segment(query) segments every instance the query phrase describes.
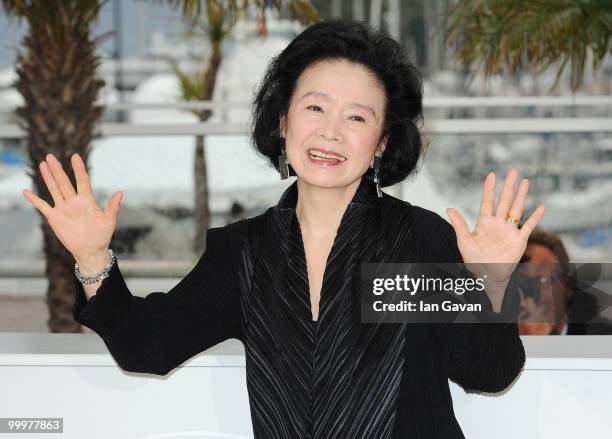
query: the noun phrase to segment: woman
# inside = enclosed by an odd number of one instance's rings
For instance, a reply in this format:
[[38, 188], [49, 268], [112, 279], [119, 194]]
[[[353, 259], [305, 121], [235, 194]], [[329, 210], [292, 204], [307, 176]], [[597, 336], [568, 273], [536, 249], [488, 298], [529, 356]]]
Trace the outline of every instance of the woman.
[[[495, 174], [485, 179], [479, 221], [472, 233], [457, 210], [447, 209], [453, 226], [434, 213], [378, 191], [414, 173], [423, 149], [416, 124], [422, 116], [422, 85], [417, 71], [403, 56], [396, 41], [359, 23], [329, 20], [309, 27], [272, 61], [254, 101], [253, 141], [258, 151], [285, 176], [293, 174], [298, 177], [275, 205], [259, 216], [208, 230], [206, 251], [191, 272], [166, 294], [155, 291], [144, 298], [132, 296], [111, 253], [110, 265], [108, 247], [116, 222], [121, 193], [114, 193], [104, 211], [96, 206], [84, 166], [77, 154], [71, 158], [77, 184], [76, 192], [52, 155], [39, 168], [56, 204], [53, 208], [27, 190], [25, 197], [45, 215], [58, 237], [74, 257], [83, 276], [103, 272], [90, 284], [78, 282], [73, 318], [97, 332], [123, 370], [164, 375], [194, 355], [229, 338], [241, 339], [245, 347], [247, 380], [254, 434], [257, 439], [290, 438], [463, 438], [454, 414], [448, 384], [449, 377], [464, 387], [494, 393], [509, 386], [526, 360], [516, 323], [466, 324], [361, 324], [359, 308], [359, 269], [363, 262], [519, 262], [530, 232], [545, 212], [541, 205], [519, 230], [516, 223], [521, 216], [529, 184], [523, 179], [515, 196], [516, 170], [509, 172], [494, 212]], [[490, 312], [500, 312], [510, 270], [498, 273], [487, 285]]]

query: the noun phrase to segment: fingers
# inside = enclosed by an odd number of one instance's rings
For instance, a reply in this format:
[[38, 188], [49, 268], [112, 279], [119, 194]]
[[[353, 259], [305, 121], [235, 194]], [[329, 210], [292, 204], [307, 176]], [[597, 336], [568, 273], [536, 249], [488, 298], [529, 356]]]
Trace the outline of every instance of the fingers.
[[452, 208], [446, 209], [447, 214], [451, 220], [453, 227], [455, 230], [458, 240], [462, 241], [470, 238], [471, 234], [468, 226], [464, 218], [457, 210]]
[[545, 305], [535, 302], [532, 297], [526, 297], [520, 304], [521, 308], [524, 310], [526, 315], [522, 318], [525, 320], [536, 321], [545, 320], [545, 312], [547, 311], [548, 307]]
[[542, 204], [538, 206], [538, 207], [524, 223], [520, 230], [526, 240], [529, 236], [540, 220], [543, 216], [545, 212], [545, 206]]
[[112, 197], [108, 200], [105, 211], [105, 215], [108, 215], [110, 219], [116, 220], [119, 210], [123, 194], [121, 191], [114, 193]]
[[60, 190], [58, 185], [47, 163], [44, 161], [39, 164], [39, 168], [44, 181], [47, 188], [53, 199], [55, 207], [64, 200]]
[[25, 189], [22, 192], [24, 196], [27, 200], [29, 202], [37, 209], [48, 219], [52, 211], [52, 207], [45, 201], [40, 198], [35, 194], [29, 190]]
[[535, 302], [532, 297], [527, 297], [520, 301], [520, 306], [529, 313], [531, 313], [535, 311], [537, 306]]
[[497, 207], [495, 215], [505, 220], [508, 216], [508, 212], [512, 203], [514, 196], [514, 184], [516, 180], [517, 176], [517, 170], [513, 167], [507, 174]]
[[64, 171], [61, 163], [57, 160], [53, 154], [47, 154], [46, 159], [48, 165], [55, 179], [63, 197], [63, 199], [67, 199], [75, 197], [76, 193], [73, 186], [68, 177]]
[[490, 172], [485, 179], [482, 196], [479, 216], [491, 216], [493, 211], [493, 206], [495, 193], [495, 189], [496, 177], [494, 172]]
[[522, 215], [527, 194], [528, 193], [529, 183], [527, 179], [522, 179], [519, 185], [518, 192], [512, 204], [512, 206], [508, 214], [508, 215], [512, 217], [520, 220]]
[[532, 297], [527, 297], [525, 300], [525, 308], [532, 313], [538, 310], [539, 308], [538, 309], [539, 306]]
[[80, 195], [90, 196], [93, 197], [93, 192], [91, 186], [89, 177], [87, 173], [86, 167], [80, 155], [75, 153], [71, 157], [71, 162], [75, 175], [77, 186], [77, 193]]
[[532, 310], [535, 304], [532, 298], [527, 296], [527, 298], [519, 289], [520, 299], [520, 307], [521, 309], [519, 313], [518, 320], [525, 320], [529, 317]]

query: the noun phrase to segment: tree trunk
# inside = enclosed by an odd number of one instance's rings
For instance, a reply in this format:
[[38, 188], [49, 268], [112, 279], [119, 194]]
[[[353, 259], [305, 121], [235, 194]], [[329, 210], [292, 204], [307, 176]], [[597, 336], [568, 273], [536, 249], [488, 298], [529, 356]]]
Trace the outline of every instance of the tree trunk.
[[[193, 245], [193, 249], [196, 254], [202, 254], [206, 247], [206, 232], [209, 227], [210, 217], [208, 203], [208, 188], [207, 181], [206, 162], [204, 150], [205, 142], [205, 136], [196, 136], [196, 143], [194, 165], [195, 178], [194, 180], [195, 186], [194, 190], [195, 202], [194, 220], [195, 230]], [[208, 63], [205, 79], [205, 85], [201, 99], [204, 100], [211, 100], [213, 95], [217, 74], [222, 60], [220, 46], [221, 42], [212, 42], [212, 53]], [[212, 114], [212, 110], [204, 110], [199, 114], [200, 122], [206, 122]]]
[[[90, 39], [88, 27], [79, 23], [70, 12], [58, 6], [56, 19], [41, 20], [36, 27], [31, 26], [23, 42], [24, 52], [19, 53], [17, 59], [17, 89], [24, 98], [24, 105], [16, 110], [21, 125], [27, 134], [27, 146], [35, 193], [53, 207], [54, 203], [37, 166], [50, 152], [56, 156], [76, 189], [75, 177], [70, 162], [71, 155], [78, 152], [86, 163], [93, 129], [101, 117], [102, 107], [95, 105], [98, 92], [104, 82], [95, 78], [95, 70], [100, 61], [95, 54], [95, 42]], [[43, 215], [39, 213], [44, 242], [43, 247], [46, 263], [45, 271], [48, 278], [47, 299], [50, 315], [47, 322], [51, 332], [82, 332], [82, 327], [72, 319], [72, 306], [75, 293], [72, 278], [74, 274], [74, 260], [72, 256], [56, 237]]]
[[193, 247], [196, 254], [201, 254], [204, 250], [206, 246], [206, 232], [208, 228], [209, 222], [208, 194], [206, 164], [204, 149], [205, 140], [204, 136], [196, 136], [195, 161], [194, 167], [195, 181], [195, 199], [194, 222], [196, 230], [194, 238]]

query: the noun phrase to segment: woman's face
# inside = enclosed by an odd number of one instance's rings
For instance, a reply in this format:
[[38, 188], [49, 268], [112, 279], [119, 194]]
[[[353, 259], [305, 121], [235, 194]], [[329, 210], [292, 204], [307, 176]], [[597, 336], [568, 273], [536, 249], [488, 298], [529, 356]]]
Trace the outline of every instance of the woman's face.
[[286, 119], [281, 117], [281, 129], [286, 141], [286, 149], [289, 162], [300, 179], [315, 186], [328, 188], [346, 186], [361, 178], [371, 163], [375, 152], [381, 156], [386, 139], [381, 139], [386, 98], [383, 86], [365, 67], [345, 60], [325, 60], [314, 63], [304, 70], [298, 79], [295, 90], [291, 99]]

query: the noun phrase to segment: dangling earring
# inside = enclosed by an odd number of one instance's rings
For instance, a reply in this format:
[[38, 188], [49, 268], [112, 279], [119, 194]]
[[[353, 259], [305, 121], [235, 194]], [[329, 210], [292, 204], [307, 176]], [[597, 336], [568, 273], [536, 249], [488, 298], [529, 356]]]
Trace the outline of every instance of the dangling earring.
[[[286, 149], [282, 144], [282, 139], [281, 141], [281, 154], [277, 156], [280, 175], [281, 180], [287, 179], [290, 175], [289, 166], [289, 162], [286, 153]], [[283, 139], [282, 132], [279, 128], [279, 138]]]
[[281, 147], [282, 154], [278, 155], [278, 160], [280, 175], [281, 180], [287, 179], [288, 178], [290, 173], [289, 170], [289, 163], [286, 154], [285, 148]]
[[380, 187], [380, 176], [381, 158], [375, 155], [373, 160], [373, 164], [372, 169], [374, 170], [374, 174], [373, 181], [374, 182], [376, 186], [377, 195], [380, 199], [383, 196]]

